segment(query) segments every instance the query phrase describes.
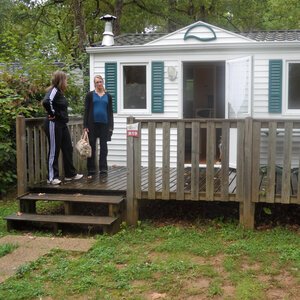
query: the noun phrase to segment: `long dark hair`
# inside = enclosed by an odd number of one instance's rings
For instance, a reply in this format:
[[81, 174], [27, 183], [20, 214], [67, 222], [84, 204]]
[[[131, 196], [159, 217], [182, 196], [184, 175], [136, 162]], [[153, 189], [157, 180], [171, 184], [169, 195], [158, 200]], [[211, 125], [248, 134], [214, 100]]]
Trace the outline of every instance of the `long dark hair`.
[[46, 90], [52, 89], [50, 88], [54, 87], [58, 88], [60, 91], [64, 92], [66, 90], [67, 86], [67, 76], [65, 72], [61, 71], [55, 71], [52, 75], [51, 86]]

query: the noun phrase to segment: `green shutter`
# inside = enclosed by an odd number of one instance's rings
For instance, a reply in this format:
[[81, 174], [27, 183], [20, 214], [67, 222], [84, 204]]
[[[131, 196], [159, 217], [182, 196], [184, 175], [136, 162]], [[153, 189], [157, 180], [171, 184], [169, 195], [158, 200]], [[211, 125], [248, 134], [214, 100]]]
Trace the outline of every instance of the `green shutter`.
[[164, 111], [164, 62], [152, 62], [152, 113], [163, 113]]
[[105, 63], [105, 87], [108, 92], [112, 95], [113, 103], [113, 112], [116, 113], [117, 113], [117, 63]]
[[282, 60], [270, 60], [269, 63], [269, 112], [272, 113], [281, 113], [282, 109]]

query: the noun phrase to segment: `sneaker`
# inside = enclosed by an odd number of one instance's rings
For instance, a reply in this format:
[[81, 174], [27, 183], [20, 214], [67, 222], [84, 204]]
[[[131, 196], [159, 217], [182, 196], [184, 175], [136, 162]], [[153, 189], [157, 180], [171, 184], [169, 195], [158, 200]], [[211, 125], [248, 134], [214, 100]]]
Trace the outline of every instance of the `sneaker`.
[[61, 180], [60, 180], [57, 178], [54, 179], [50, 181], [51, 180], [47, 180], [47, 182], [48, 184], [57, 185], [61, 184]]
[[76, 174], [75, 176], [71, 177], [65, 177], [65, 181], [79, 180], [80, 179], [83, 177], [83, 174]]

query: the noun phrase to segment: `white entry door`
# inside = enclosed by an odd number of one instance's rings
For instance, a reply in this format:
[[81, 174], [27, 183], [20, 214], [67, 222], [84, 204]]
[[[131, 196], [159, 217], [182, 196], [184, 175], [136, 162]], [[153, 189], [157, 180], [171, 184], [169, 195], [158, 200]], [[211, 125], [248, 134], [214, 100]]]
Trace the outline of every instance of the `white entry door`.
[[[231, 60], [226, 61], [226, 81], [225, 88], [226, 86], [225, 107], [225, 117], [231, 119], [244, 118], [251, 115], [252, 82], [252, 56], [248, 56], [242, 58]], [[230, 138], [229, 161], [229, 166], [232, 168], [236, 168], [237, 154], [237, 129], [230, 129]]]

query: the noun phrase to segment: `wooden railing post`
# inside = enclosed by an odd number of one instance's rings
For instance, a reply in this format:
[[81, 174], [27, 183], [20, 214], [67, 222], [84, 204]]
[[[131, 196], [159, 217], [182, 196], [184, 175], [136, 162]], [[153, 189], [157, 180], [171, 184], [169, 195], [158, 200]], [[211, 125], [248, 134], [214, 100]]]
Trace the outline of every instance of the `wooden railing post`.
[[26, 158], [27, 154], [26, 147], [26, 138], [25, 117], [20, 115], [16, 117], [16, 147], [17, 155], [16, 153], [17, 163], [17, 195], [20, 196], [26, 193], [27, 189], [27, 165]]
[[244, 137], [244, 153], [243, 158], [244, 156], [243, 173], [244, 171], [242, 183], [243, 187], [242, 198], [240, 204], [240, 222], [245, 228], [250, 229], [254, 229], [254, 225], [255, 205], [252, 201], [252, 154], [253, 156], [252, 149], [253, 127], [253, 119], [249, 117], [245, 119], [245, 124], [244, 128], [245, 132]]
[[[135, 191], [136, 189], [136, 183], [135, 181], [136, 177], [135, 175], [136, 171], [135, 152], [138, 149], [135, 149], [135, 141], [136, 137], [130, 136], [127, 135], [127, 186], [126, 209], [126, 220], [129, 225], [136, 225], [138, 220], [138, 204]], [[134, 124], [134, 118], [130, 116], [127, 120], [127, 124]], [[137, 138], [141, 138], [140, 136]]]

